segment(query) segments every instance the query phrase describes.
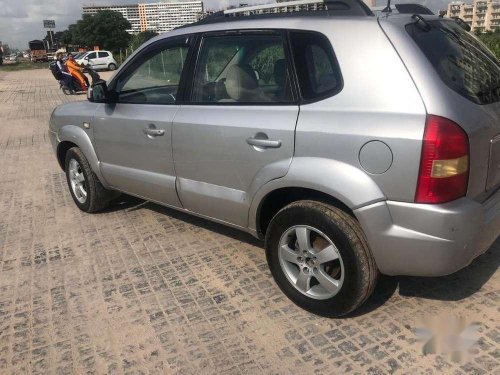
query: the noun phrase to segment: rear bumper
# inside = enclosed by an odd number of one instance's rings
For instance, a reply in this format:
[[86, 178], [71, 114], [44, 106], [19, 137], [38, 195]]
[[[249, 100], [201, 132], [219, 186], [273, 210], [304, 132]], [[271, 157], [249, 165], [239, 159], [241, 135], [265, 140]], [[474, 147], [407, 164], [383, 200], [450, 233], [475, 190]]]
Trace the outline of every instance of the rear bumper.
[[367, 237], [378, 267], [381, 272], [388, 275], [443, 276], [457, 271], [471, 263], [473, 259], [482, 254], [493, 244], [500, 234], [500, 189], [483, 204], [464, 198], [443, 205], [427, 205], [387, 201], [378, 203], [356, 210], [355, 213]]

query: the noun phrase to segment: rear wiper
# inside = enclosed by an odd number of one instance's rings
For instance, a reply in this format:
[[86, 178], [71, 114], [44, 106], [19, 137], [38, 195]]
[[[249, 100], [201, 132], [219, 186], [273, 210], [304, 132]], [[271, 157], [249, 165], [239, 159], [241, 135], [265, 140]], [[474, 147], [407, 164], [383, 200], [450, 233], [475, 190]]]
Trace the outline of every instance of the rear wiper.
[[422, 30], [428, 32], [431, 30], [431, 26], [427, 20], [420, 15], [416, 14], [412, 16], [412, 19], [416, 20], [415, 25], [421, 29]]
[[471, 26], [468, 24], [462, 19], [458, 17], [452, 17], [453, 20], [461, 27], [468, 32], [472, 31], [471, 30]]

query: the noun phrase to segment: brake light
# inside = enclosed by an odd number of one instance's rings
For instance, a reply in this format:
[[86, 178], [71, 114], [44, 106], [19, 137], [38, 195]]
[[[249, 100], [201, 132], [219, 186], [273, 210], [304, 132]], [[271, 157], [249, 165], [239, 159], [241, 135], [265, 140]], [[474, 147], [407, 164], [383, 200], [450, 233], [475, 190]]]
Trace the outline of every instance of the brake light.
[[468, 136], [461, 127], [452, 121], [442, 117], [430, 115], [427, 119], [423, 142], [417, 188], [415, 200], [418, 203], [444, 203], [457, 199], [466, 195], [469, 175], [469, 143]]

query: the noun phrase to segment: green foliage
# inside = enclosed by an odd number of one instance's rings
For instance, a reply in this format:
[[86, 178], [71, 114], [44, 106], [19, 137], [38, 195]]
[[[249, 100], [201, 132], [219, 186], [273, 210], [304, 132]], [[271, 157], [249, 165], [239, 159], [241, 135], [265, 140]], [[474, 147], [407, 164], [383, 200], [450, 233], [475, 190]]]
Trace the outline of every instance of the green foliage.
[[156, 32], [148, 30], [141, 32], [133, 36], [130, 43], [130, 47], [132, 51], [134, 51], [138, 48], [144, 43], [150, 39], [158, 35]]
[[488, 32], [480, 34], [477, 35], [480, 40], [495, 54], [496, 57], [500, 59], [500, 29], [498, 29], [494, 31], [496, 32]]
[[94, 15], [90, 15], [86, 14], [75, 24], [70, 25], [68, 29], [63, 32], [61, 39], [63, 44], [71, 44], [89, 47], [98, 46], [102, 49], [109, 50], [113, 52], [117, 52], [123, 48], [127, 48], [131, 39], [131, 35], [126, 31], [132, 27], [129, 21], [125, 19], [121, 13], [108, 10], [103, 10]]
[[276, 61], [280, 60], [285, 58], [283, 48], [281, 44], [274, 44], [262, 50], [249, 62], [253, 69], [259, 74], [259, 78], [266, 84], [275, 84], [274, 79], [274, 69]]

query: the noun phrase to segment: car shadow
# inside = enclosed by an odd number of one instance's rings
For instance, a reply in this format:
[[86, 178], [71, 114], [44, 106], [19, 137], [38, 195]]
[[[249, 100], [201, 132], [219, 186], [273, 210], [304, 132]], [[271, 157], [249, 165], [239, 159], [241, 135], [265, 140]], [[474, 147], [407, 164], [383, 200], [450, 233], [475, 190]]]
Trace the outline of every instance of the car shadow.
[[[481, 289], [495, 273], [500, 265], [500, 237], [485, 253], [477, 258], [467, 267], [451, 275], [439, 277], [380, 276], [377, 285], [373, 294], [361, 307], [343, 318], [349, 318], [363, 316], [376, 310], [384, 304], [397, 293], [401, 297], [414, 297], [442, 301], [459, 301], [469, 297]], [[137, 210], [143, 208], [148, 209], [163, 215], [167, 215], [173, 218], [214, 232], [263, 249], [264, 243], [245, 232], [214, 222], [137, 198], [123, 194], [112, 206], [103, 212], [111, 212], [121, 210]]]
[[192, 214], [173, 209], [138, 198], [124, 194], [121, 194], [118, 198], [114, 200], [113, 204], [109, 207], [101, 212], [106, 213], [124, 210], [134, 211], [143, 208], [148, 209], [163, 215], [166, 215], [173, 218], [217, 233], [251, 245], [263, 248], [263, 242], [257, 239], [248, 233], [210, 220], [198, 217]]

